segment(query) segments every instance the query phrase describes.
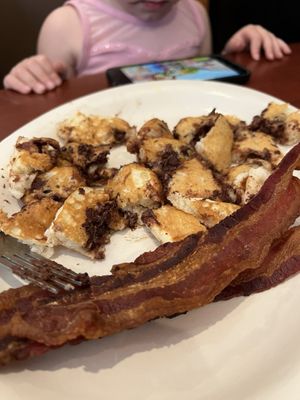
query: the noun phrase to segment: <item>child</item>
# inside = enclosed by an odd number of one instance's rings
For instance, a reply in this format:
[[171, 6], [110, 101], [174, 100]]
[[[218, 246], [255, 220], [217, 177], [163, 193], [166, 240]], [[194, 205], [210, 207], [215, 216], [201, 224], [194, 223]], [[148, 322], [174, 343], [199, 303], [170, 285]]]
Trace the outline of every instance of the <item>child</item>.
[[[204, 7], [197, 0], [69, 0], [61, 7], [53, 11], [46, 19], [41, 29], [38, 41], [38, 54], [22, 61], [14, 67], [4, 79], [4, 87], [25, 94], [32, 92], [40, 94], [53, 89], [62, 83], [62, 78], [102, 72], [109, 68], [121, 65], [188, 57], [211, 53], [211, 37], [209, 21]], [[252, 57], [258, 59], [261, 48], [265, 51], [266, 57], [270, 59], [282, 57], [290, 52], [289, 46], [270, 32], [258, 26], [248, 25], [234, 35], [225, 46], [225, 52], [241, 51], [249, 47]]]

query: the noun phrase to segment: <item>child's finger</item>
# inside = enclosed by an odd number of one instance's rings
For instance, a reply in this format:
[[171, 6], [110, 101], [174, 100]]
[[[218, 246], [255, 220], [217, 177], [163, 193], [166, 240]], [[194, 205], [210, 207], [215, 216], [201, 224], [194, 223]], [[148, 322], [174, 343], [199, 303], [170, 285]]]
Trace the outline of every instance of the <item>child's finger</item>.
[[34, 92], [38, 94], [40, 94], [44, 93], [46, 89], [45, 85], [40, 82], [36, 78], [31, 72], [31, 71], [26, 68], [25, 65], [23, 65], [18, 67], [18, 66], [12, 69], [11, 74], [15, 76], [18, 80], [29, 86], [32, 90]]
[[252, 57], [254, 60], [258, 60], [260, 59], [260, 55], [262, 43], [262, 39], [261, 39], [260, 35], [255, 35], [250, 42], [250, 53]]
[[283, 41], [272, 34], [270, 36], [271, 42], [271, 46], [272, 44], [270, 52], [272, 53], [273, 58], [268, 58], [271, 59], [282, 59], [286, 53], [287, 54], [291, 53], [290, 52], [289, 46], [286, 45]]
[[273, 45], [273, 50], [274, 58], [278, 59], [282, 59], [284, 57], [284, 53], [282, 47], [280, 45], [279, 39], [273, 35], [272, 37]]
[[32, 91], [31, 90], [30, 86], [27, 85], [11, 74], [8, 74], [4, 79], [3, 83], [5, 88], [7, 89], [11, 89], [23, 94], [28, 94]]
[[282, 49], [283, 53], [287, 55], [287, 54], [291, 54], [292, 51], [289, 45], [283, 40], [279, 38], [277, 38], [277, 39], [279, 43], [280, 48]]
[[247, 43], [244, 38], [240, 33], [236, 33], [238, 34], [233, 35], [231, 39], [229, 39], [224, 48], [222, 52], [222, 54], [229, 54], [229, 53], [242, 51], [246, 48], [247, 44]]
[[265, 56], [268, 60], [274, 60], [275, 53], [274, 52], [274, 43], [272, 39], [272, 36], [269, 34], [264, 33], [262, 36], [262, 49], [264, 50]]
[[[56, 65], [51, 63], [51, 61], [45, 56], [43, 55], [39, 55], [35, 57], [36, 62], [38, 63], [40, 67], [44, 72], [56, 86], [60, 85], [62, 82], [57, 70]], [[60, 63], [61, 64], [61, 68], [65, 68], [64, 65]]]
[[262, 38], [262, 46], [265, 53], [265, 55], [268, 60], [281, 59], [286, 54], [290, 54], [291, 50], [287, 44], [281, 39], [277, 38], [275, 35], [264, 28], [260, 26], [256, 26]]
[[34, 60], [30, 60], [27, 64], [26, 66], [28, 71], [34, 76], [36, 80], [45, 86], [48, 90], [52, 90], [53, 89], [61, 83], [61, 80], [57, 77], [53, 76], [53, 71], [44, 67], [44, 65], [41, 65], [38, 61]]

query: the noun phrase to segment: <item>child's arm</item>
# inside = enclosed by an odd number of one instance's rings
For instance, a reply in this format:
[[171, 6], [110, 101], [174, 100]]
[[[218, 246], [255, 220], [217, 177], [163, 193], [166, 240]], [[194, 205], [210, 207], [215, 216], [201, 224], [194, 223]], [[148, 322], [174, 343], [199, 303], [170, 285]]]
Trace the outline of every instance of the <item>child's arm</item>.
[[199, 5], [201, 9], [203, 24], [204, 34], [204, 38], [200, 48], [200, 55], [207, 55], [211, 54], [212, 50], [212, 41], [211, 28], [209, 19], [208, 14], [205, 8], [202, 4], [199, 4]]
[[263, 50], [266, 58], [269, 60], [279, 59], [286, 55], [291, 53], [290, 47], [281, 39], [277, 37], [272, 33], [264, 28], [258, 25], [246, 25], [246, 26], [237, 31], [228, 41], [224, 47], [223, 54], [243, 51], [249, 49], [251, 55], [254, 60], [259, 60], [260, 56], [261, 50]]
[[23, 60], [14, 67], [4, 79], [3, 83], [5, 88], [12, 89], [24, 94], [32, 92], [39, 93], [54, 89], [62, 83], [62, 76], [67, 78], [75, 74], [75, 66], [81, 51], [82, 37], [80, 22], [76, 11], [71, 7], [64, 6], [53, 11], [46, 19], [40, 31], [38, 42], [38, 54]]

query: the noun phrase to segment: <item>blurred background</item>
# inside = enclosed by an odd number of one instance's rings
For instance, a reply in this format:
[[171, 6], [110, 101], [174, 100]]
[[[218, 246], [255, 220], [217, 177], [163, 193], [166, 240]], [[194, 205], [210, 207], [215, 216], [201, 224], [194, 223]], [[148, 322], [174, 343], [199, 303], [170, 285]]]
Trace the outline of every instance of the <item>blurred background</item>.
[[0, 23], [0, 83], [0, 87], [2, 87], [3, 78], [7, 73], [18, 61], [35, 53], [38, 34], [40, 28], [43, 21], [50, 12], [57, 7], [63, 4], [65, 0], [1, 0]]
[[[220, 52], [228, 39], [235, 31], [244, 25], [251, 23], [262, 25], [280, 37], [288, 42], [293, 42], [300, 41], [300, 26], [298, 21], [300, 13], [300, 0], [288, 0], [284, 2], [281, 0], [198, 0], [209, 8], [213, 34], [214, 53]], [[1, 0], [0, 27], [0, 50], [1, 54], [0, 63], [0, 89], [2, 85], [3, 78], [15, 64], [24, 58], [29, 56], [35, 54], [38, 33], [42, 23], [46, 16], [54, 9], [64, 3], [64, 0]]]

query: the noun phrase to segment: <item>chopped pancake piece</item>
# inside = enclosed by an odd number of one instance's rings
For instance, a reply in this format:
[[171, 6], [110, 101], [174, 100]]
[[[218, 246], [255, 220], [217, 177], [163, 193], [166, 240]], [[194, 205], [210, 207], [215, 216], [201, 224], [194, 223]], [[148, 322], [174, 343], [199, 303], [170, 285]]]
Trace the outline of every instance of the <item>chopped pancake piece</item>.
[[203, 225], [193, 216], [177, 209], [169, 205], [166, 205], [154, 210], [148, 210], [143, 213], [142, 220], [156, 238], [162, 243], [178, 241], [181, 240], [190, 235], [199, 232], [205, 232], [207, 228]]
[[281, 137], [284, 130], [287, 113], [288, 106], [286, 103], [278, 104], [271, 102], [266, 109], [262, 111], [262, 112], [259, 116], [255, 116], [252, 121], [249, 127], [250, 130], [264, 132], [278, 139]]
[[149, 169], [136, 163], [132, 163], [121, 167], [117, 174], [107, 183], [107, 190], [109, 191], [111, 198], [116, 199], [119, 208], [120, 208], [124, 211], [140, 214], [143, 208], [157, 208], [161, 206], [163, 199], [163, 191], [160, 181], [155, 173]]
[[229, 124], [233, 132], [234, 139], [238, 139], [243, 131], [247, 128], [246, 122], [233, 115], [224, 115], [224, 116], [226, 120]]
[[173, 136], [166, 122], [157, 118], [153, 118], [145, 123], [144, 124], [139, 130], [137, 134], [137, 137], [142, 140], [150, 138], [156, 138], [160, 137], [173, 138]]
[[18, 212], [9, 217], [0, 210], [0, 230], [6, 234], [13, 237], [30, 246], [46, 246], [46, 240], [45, 233], [54, 219], [57, 211], [60, 207], [61, 203], [49, 198], [45, 198], [41, 200], [32, 202], [24, 207]]
[[92, 166], [100, 167], [106, 164], [110, 149], [110, 146], [100, 145], [95, 146], [87, 144], [81, 143], [71, 142], [64, 146], [61, 150], [61, 156], [65, 159], [81, 169], [85, 172], [87, 172], [89, 167]]
[[179, 194], [175, 194], [168, 197], [171, 202], [173, 206], [187, 213], [191, 214], [199, 220], [203, 224], [207, 227], [212, 227], [231, 214], [240, 207], [236, 205], [231, 203], [209, 200], [211, 199], [202, 200], [198, 198], [192, 198], [184, 197]]
[[299, 142], [300, 138], [300, 113], [299, 111], [288, 113], [288, 104], [284, 103], [282, 104], [270, 103], [266, 109], [262, 112], [260, 116], [255, 116], [249, 128], [255, 131], [261, 131], [266, 133], [272, 136], [279, 141], [282, 145], [293, 145]]
[[142, 144], [139, 153], [139, 158], [142, 163], [153, 165], [159, 161], [163, 153], [168, 149], [169, 149], [178, 155], [181, 159], [186, 159], [186, 157], [190, 156], [192, 150], [190, 146], [187, 145], [181, 141], [171, 138], [151, 138], [145, 140]]
[[73, 163], [64, 158], [63, 159], [62, 153], [58, 158], [56, 166], [59, 167], [64, 167], [68, 166], [69, 167], [74, 165]]
[[85, 177], [89, 186], [92, 186], [101, 182], [101, 184], [105, 181], [101, 178], [103, 177], [102, 171], [107, 161], [110, 149], [110, 146], [101, 145], [95, 146], [82, 143], [71, 142], [62, 148], [61, 156], [74, 165], [78, 167]]
[[132, 128], [125, 120], [115, 117], [111, 118], [104, 118], [94, 115], [88, 115], [78, 112], [76, 115], [64, 121], [59, 125], [58, 136], [63, 139], [65, 143], [70, 142], [75, 142], [93, 145], [112, 145], [124, 142], [127, 136], [130, 135]]
[[277, 103], [271, 102], [266, 109], [262, 111], [262, 116], [267, 119], [272, 120], [278, 120], [285, 121], [286, 119], [287, 114], [288, 110], [288, 104], [286, 103]]
[[225, 118], [228, 123], [233, 127], [240, 126], [241, 124], [245, 124], [245, 122], [239, 119], [237, 116], [233, 115], [224, 115]]
[[248, 133], [244, 135], [244, 138], [235, 142], [233, 148], [232, 157], [233, 163], [242, 163], [250, 159], [260, 159], [268, 161], [275, 167], [279, 163], [283, 156], [272, 137], [264, 133], [260, 132], [254, 132], [248, 131]]
[[74, 166], [67, 166], [63, 167], [56, 167], [46, 173], [40, 174], [36, 177], [32, 184], [30, 189], [26, 193], [22, 200], [26, 204], [33, 200], [48, 197], [58, 200], [62, 201], [68, 197], [75, 189], [81, 186], [85, 185], [85, 180], [82, 176], [78, 169]]
[[89, 167], [88, 172], [88, 179], [89, 186], [96, 187], [102, 187], [107, 184], [108, 180], [113, 178], [119, 170], [116, 168], [111, 168], [92, 165], [92, 166]]
[[134, 154], [138, 153], [138, 151], [142, 141], [146, 139], [164, 137], [173, 139], [173, 136], [166, 123], [158, 118], [153, 118], [145, 123], [139, 130], [136, 134], [131, 135], [127, 141], [126, 145], [129, 152]]
[[285, 128], [284, 135], [282, 142], [286, 145], [293, 145], [299, 142], [300, 140], [300, 111], [296, 111], [298, 112], [293, 112], [291, 113], [287, 116]]
[[207, 133], [213, 126], [216, 120], [219, 115], [214, 110], [208, 115], [196, 117], [187, 117], [180, 120], [175, 127], [173, 133], [174, 137], [188, 144], [194, 145], [197, 141], [198, 142], [200, 138], [204, 137]]
[[194, 158], [183, 163], [175, 172], [169, 182], [168, 187], [168, 193], [167, 198], [172, 202], [171, 198], [174, 196], [181, 196], [185, 198], [197, 198], [201, 199], [212, 198], [217, 198], [221, 193], [222, 189], [214, 177], [211, 171], [198, 160]]
[[233, 132], [229, 124], [225, 118], [220, 115], [217, 119], [215, 124], [206, 135], [206, 136], [196, 143], [195, 147], [197, 152], [216, 170], [219, 172], [224, 173], [226, 172], [231, 163], [231, 157], [233, 142]]
[[[247, 126], [246, 127], [242, 127], [239, 129], [235, 131], [234, 136], [234, 141], [238, 142], [249, 138], [249, 133], [253, 132], [249, 130]], [[255, 133], [256, 135], [256, 132]]]
[[174, 170], [179, 166], [181, 162], [192, 157], [194, 153], [194, 151], [191, 146], [188, 145], [179, 140], [167, 138], [151, 138], [143, 141], [139, 150], [139, 161], [143, 163], [147, 166], [151, 168], [158, 173], [168, 173]]
[[48, 240], [48, 245], [52, 247], [57, 245], [61, 245], [93, 258], [104, 258], [104, 246], [109, 242], [111, 229], [122, 229], [126, 226], [121, 221], [122, 217], [119, 215], [115, 201], [111, 201], [108, 194], [102, 189], [96, 188], [82, 187], [73, 192], [67, 199], [57, 213], [55, 219], [46, 233]]
[[228, 173], [227, 178], [228, 183], [235, 189], [239, 196], [241, 200], [241, 204], [246, 204], [260, 189], [262, 185], [271, 173], [272, 167], [270, 163], [264, 161], [264, 164], [247, 163], [231, 167]]
[[17, 140], [16, 147], [13, 155], [10, 160], [9, 181], [9, 185], [12, 195], [18, 199], [19, 199], [23, 196], [25, 192], [31, 185], [38, 172], [44, 172], [49, 170], [55, 166], [56, 164], [60, 149], [59, 143], [55, 140], [50, 138], [36, 138], [30, 139], [23, 137], [19, 137]]

